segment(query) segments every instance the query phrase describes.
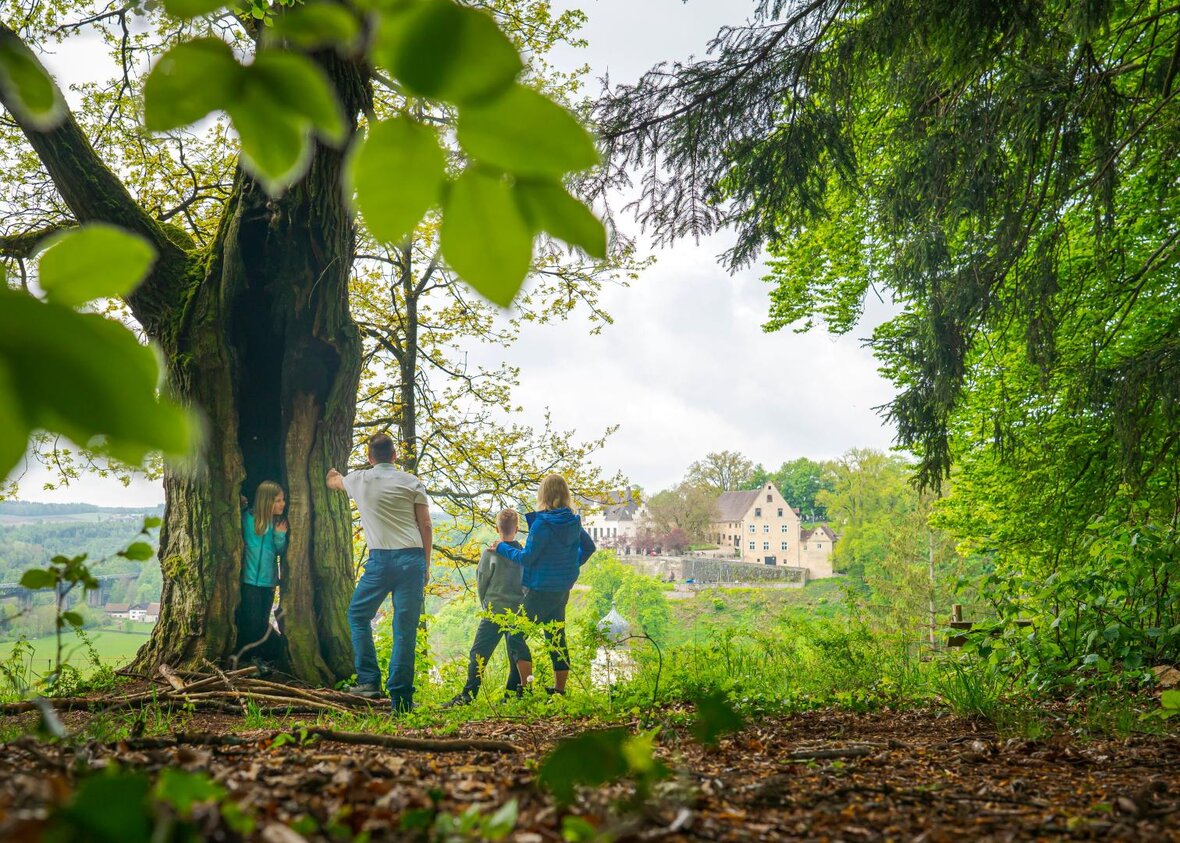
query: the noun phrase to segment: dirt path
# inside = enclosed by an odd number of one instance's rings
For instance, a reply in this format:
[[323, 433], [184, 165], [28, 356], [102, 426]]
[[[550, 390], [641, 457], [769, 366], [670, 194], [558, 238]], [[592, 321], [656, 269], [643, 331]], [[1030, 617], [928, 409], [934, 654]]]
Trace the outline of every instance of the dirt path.
[[[849, 840], [993, 841], [1051, 839], [1180, 840], [1180, 739], [1086, 740], [1061, 735], [1039, 741], [1002, 740], [959, 719], [930, 712], [859, 714], [824, 711], [760, 721], [708, 751], [670, 730], [663, 730], [658, 755], [678, 773], [660, 785], [641, 811], [628, 815], [616, 807], [630, 787], [616, 784], [587, 793], [572, 810], [593, 825], [632, 840]], [[123, 765], [155, 772], [165, 768], [207, 770], [256, 823], [255, 838], [297, 842], [269, 825], [294, 823], [310, 840], [331, 840], [322, 830], [331, 825], [357, 833], [368, 830], [373, 840], [426, 838], [401, 828], [410, 812], [432, 810], [431, 791], [441, 792], [440, 811], [458, 815], [473, 804], [490, 811], [515, 798], [521, 813], [511, 838], [526, 843], [561, 840], [561, 811], [534, 785], [535, 763], [560, 736], [578, 731], [579, 724], [522, 724], [479, 720], [465, 725], [455, 737], [508, 739], [523, 748], [519, 755], [487, 752], [426, 753], [327, 743], [275, 746], [255, 742], [240, 746], [130, 750], [124, 745], [90, 745], [74, 756], [13, 744], [0, 746], [0, 840], [34, 840], [42, 828], [47, 806], [69, 792], [67, 768], [77, 765], [104, 766], [116, 757]], [[205, 716], [198, 727], [223, 733], [240, 730], [240, 721], [228, 716]], [[205, 836], [223, 836], [221, 818], [214, 810], [201, 817]]]

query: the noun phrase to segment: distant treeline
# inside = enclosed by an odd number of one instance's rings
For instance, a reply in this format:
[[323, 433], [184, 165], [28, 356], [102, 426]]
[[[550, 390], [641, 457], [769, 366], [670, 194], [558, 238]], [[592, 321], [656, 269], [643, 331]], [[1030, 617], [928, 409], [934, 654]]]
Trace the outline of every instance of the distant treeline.
[[2, 501], [0, 505], [0, 516], [39, 516], [70, 515], [96, 513], [115, 515], [150, 514], [163, 512], [163, 504], [152, 507], [105, 507], [83, 503], [49, 503], [18, 501]]

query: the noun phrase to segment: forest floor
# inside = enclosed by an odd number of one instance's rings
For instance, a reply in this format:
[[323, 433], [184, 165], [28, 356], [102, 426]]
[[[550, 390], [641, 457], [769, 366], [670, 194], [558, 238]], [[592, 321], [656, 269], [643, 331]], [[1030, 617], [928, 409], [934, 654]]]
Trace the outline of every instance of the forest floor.
[[[194, 808], [191, 821], [201, 839], [242, 839], [227, 829], [228, 812], [251, 817], [249, 837], [273, 843], [350, 839], [365, 831], [372, 840], [477, 840], [481, 831], [458, 832], [458, 819], [474, 805], [483, 817], [515, 799], [519, 817], [506, 839], [529, 843], [566, 840], [845, 840], [996, 841], [1050, 839], [1180, 840], [1180, 737], [1091, 738], [1063, 732], [1033, 740], [1001, 737], [987, 728], [933, 709], [858, 713], [829, 709], [788, 716], [765, 716], [707, 749], [691, 740], [685, 728], [667, 726], [658, 733], [655, 752], [672, 772], [636, 806], [633, 786], [625, 782], [584, 790], [568, 810], [536, 785], [538, 763], [557, 741], [585, 729], [588, 724], [557, 716], [537, 723], [490, 719], [465, 722], [448, 739], [507, 741], [520, 751], [422, 751], [337, 743], [332, 740], [275, 740], [273, 732], [245, 730], [241, 715], [195, 714], [178, 745], [146, 738], [58, 747], [14, 736], [14, 726], [36, 722], [34, 713], [0, 718], [10, 743], [0, 745], [0, 840], [38, 840], [52, 806], [69, 799], [78, 771], [117, 764], [155, 776], [166, 770], [205, 770], [225, 790], [220, 802]], [[66, 725], [78, 729], [91, 714], [64, 713]], [[410, 829], [408, 817], [433, 826], [434, 833]], [[398, 731], [395, 736], [432, 737], [424, 732]], [[218, 746], [227, 735], [240, 742]]]

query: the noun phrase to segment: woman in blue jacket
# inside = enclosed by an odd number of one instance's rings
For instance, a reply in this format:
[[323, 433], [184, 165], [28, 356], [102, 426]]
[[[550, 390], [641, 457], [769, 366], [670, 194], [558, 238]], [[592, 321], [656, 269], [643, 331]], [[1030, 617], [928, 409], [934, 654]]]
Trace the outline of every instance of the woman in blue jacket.
[[[537, 495], [538, 511], [525, 515], [530, 530], [522, 550], [505, 542], [495, 542], [491, 548], [500, 556], [523, 566], [524, 613], [534, 623], [546, 625], [545, 635], [554, 671], [554, 686], [549, 693], [564, 694], [569, 672], [569, 655], [564, 628], [566, 607], [571, 589], [578, 577], [580, 566], [597, 550], [593, 540], [581, 526], [580, 517], [572, 512], [570, 491], [563, 477], [550, 473], [541, 482]], [[527, 683], [532, 673], [532, 661], [518, 661], [521, 683]], [[547, 625], [559, 622], [555, 631]]]
[[282, 488], [273, 481], [262, 481], [256, 491], [253, 508], [243, 511], [242, 527], [245, 550], [242, 566], [241, 595], [237, 624], [237, 656], [242, 659], [251, 649], [253, 658], [261, 658], [272, 650], [263, 643], [266, 636], [278, 581], [278, 560], [287, 547], [288, 525], [283, 515], [285, 508], [285, 497]]

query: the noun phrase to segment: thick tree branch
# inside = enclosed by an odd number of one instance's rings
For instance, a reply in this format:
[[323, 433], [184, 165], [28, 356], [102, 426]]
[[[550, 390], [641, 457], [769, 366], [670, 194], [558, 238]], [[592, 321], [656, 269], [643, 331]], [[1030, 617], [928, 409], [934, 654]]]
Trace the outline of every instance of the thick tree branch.
[[62, 224], [52, 224], [39, 229], [8, 235], [0, 235], [0, 256], [21, 259], [30, 258], [37, 250], [45, 239], [71, 226]]
[[[11, 115], [36, 152], [58, 191], [79, 223], [100, 222], [114, 224], [145, 237], [157, 250], [158, 258], [147, 280], [127, 298], [133, 313], [150, 335], [157, 336], [168, 314], [179, 305], [189, 258], [183, 250], [168, 239], [160, 225], [137, 203], [120, 180], [100, 159], [71, 113], [67, 111], [65, 118], [54, 128], [41, 131], [23, 118], [10, 100], [10, 96], [0, 89], [0, 102]], [[0, 22], [0, 42], [24, 43], [13, 30]]]

